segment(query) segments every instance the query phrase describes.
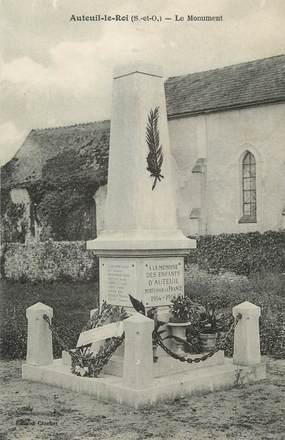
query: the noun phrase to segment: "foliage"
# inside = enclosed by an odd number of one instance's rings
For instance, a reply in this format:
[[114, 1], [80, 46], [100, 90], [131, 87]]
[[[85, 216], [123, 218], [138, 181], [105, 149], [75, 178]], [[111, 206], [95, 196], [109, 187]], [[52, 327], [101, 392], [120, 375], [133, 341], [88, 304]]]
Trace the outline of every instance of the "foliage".
[[24, 315], [17, 316], [14, 308], [14, 313], [9, 317], [6, 316], [1, 324], [1, 356], [4, 358], [13, 359], [22, 358], [26, 356], [27, 335], [25, 319]]
[[[168, 347], [163, 342], [168, 339], [173, 339], [177, 342], [183, 343], [185, 348], [190, 352], [196, 353], [200, 351], [199, 330], [195, 325], [195, 321], [193, 318], [190, 325], [187, 325], [187, 330], [191, 332], [191, 339], [187, 340], [182, 339], [176, 335], [168, 334], [165, 328], [161, 328], [161, 326], [164, 326], [165, 322], [159, 321], [158, 316], [158, 307], [153, 307], [146, 311], [145, 307], [142, 301], [137, 300], [137, 299], [130, 295], [129, 295], [132, 305], [136, 312], [145, 315], [149, 318], [154, 320], [154, 330], [152, 335], [153, 349], [153, 359], [155, 363], [158, 359], [156, 352], [157, 347], [159, 346], [170, 355], [176, 359], [180, 359], [184, 362], [187, 359], [182, 356], [183, 360], [179, 355], [175, 353]], [[195, 309], [201, 309], [199, 305], [195, 304]], [[191, 303], [191, 307], [193, 310], [193, 303]], [[189, 301], [186, 301], [186, 302], [189, 307]], [[188, 359], [188, 363], [193, 361]]]
[[193, 263], [195, 259], [201, 269], [204, 269], [210, 272], [218, 273], [222, 271], [230, 271], [239, 274], [247, 275], [258, 272], [285, 272], [285, 231], [268, 231], [262, 234], [258, 232], [212, 235], [201, 236], [197, 240], [197, 245], [196, 256], [192, 253], [189, 257], [189, 263]]
[[28, 281], [53, 281], [57, 280], [66, 281], [74, 281], [94, 279], [98, 279], [98, 260], [92, 251], [86, 249], [86, 244], [84, 241], [68, 242], [48, 240], [44, 242], [31, 242], [26, 244], [12, 243], [7, 243], [2, 254], [2, 273], [6, 279]]
[[[79, 347], [72, 353], [72, 372], [77, 375], [87, 377], [97, 377], [108, 362], [112, 355], [123, 341], [124, 339], [124, 333], [122, 336], [109, 338], [103, 341], [97, 353], [92, 353], [92, 343], [85, 346]], [[123, 307], [115, 306], [102, 302], [101, 311], [97, 310], [93, 315], [84, 329], [84, 331], [114, 322], [117, 322], [126, 319], [128, 315]]]
[[123, 307], [115, 306], [108, 304], [104, 301], [101, 307], [101, 312], [98, 307], [90, 318], [86, 325], [82, 330], [85, 331], [111, 323], [118, 322], [128, 317], [127, 313]]
[[201, 353], [202, 351], [201, 341], [200, 336], [200, 327], [198, 322], [195, 322], [193, 325], [187, 326], [186, 331], [186, 338], [188, 346], [188, 348], [186, 345], [186, 351], [189, 351], [189, 353], [195, 353], [193, 354]]
[[42, 181], [39, 185], [32, 185], [30, 188], [30, 193], [36, 207], [36, 220], [42, 228], [41, 241], [51, 237], [55, 240], [69, 240], [90, 239], [90, 219], [89, 206], [94, 203], [93, 196], [97, 187], [86, 182], [70, 182], [67, 184], [46, 182]]
[[217, 322], [216, 309], [214, 304], [207, 303], [205, 310], [206, 311], [201, 313], [200, 318], [199, 324], [200, 330], [201, 333], [210, 334], [215, 334], [217, 331]]
[[201, 312], [203, 311], [203, 308], [198, 304], [192, 301], [189, 296], [185, 296], [179, 295], [171, 300], [170, 313], [171, 313], [170, 322], [189, 322], [193, 323], [199, 320]]
[[72, 360], [72, 366], [71, 371], [75, 374], [79, 376], [86, 377], [98, 377], [103, 368], [108, 362], [116, 350], [122, 343], [124, 339], [124, 335], [120, 337], [113, 337], [105, 340], [100, 347], [98, 352], [94, 355], [92, 351], [90, 351], [89, 347], [84, 347], [76, 349], [75, 353], [73, 353]]
[[283, 309], [283, 312], [277, 313], [271, 317], [268, 313], [266, 317], [260, 319], [260, 327], [261, 349], [262, 354], [269, 354], [277, 358], [285, 358], [285, 313]]
[[25, 207], [24, 203], [13, 203], [9, 194], [8, 194], [1, 190], [1, 241], [4, 242], [16, 242], [14, 241], [24, 242], [28, 226], [27, 221], [24, 217]]
[[[261, 352], [279, 358], [285, 358], [285, 351], [284, 347], [285, 341], [285, 275], [276, 273], [272, 274], [255, 274], [248, 278], [229, 273], [221, 275], [210, 274], [203, 271], [197, 271], [196, 267], [190, 266], [186, 272], [185, 295], [189, 296], [193, 300], [199, 302], [206, 306], [208, 302], [215, 305], [218, 314], [222, 314], [217, 321], [217, 325], [219, 334], [217, 343], [222, 338], [223, 333], [227, 332], [233, 321], [232, 312], [232, 308], [236, 305], [244, 301], [249, 301], [261, 307], [260, 328]], [[227, 341], [225, 349], [225, 354], [230, 357], [233, 352], [233, 337]]]

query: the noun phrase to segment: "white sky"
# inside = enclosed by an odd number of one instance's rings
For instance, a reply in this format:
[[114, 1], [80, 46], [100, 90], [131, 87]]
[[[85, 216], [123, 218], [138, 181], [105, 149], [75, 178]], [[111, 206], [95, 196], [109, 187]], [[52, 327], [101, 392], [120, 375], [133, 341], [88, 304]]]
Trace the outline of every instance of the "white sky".
[[[0, 164], [4, 163], [13, 156], [31, 129], [65, 125], [110, 118], [112, 75], [113, 65], [140, 60], [163, 65], [166, 77], [224, 66], [285, 53], [285, 0], [90, 0], [0, 0], [0, 106]], [[186, 22], [138, 23], [124, 22], [120, 23], [70, 22], [71, 14], [82, 15], [106, 14], [155, 14], [168, 17], [179, 15], [223, 15], [223, 22], [201, 23]]]

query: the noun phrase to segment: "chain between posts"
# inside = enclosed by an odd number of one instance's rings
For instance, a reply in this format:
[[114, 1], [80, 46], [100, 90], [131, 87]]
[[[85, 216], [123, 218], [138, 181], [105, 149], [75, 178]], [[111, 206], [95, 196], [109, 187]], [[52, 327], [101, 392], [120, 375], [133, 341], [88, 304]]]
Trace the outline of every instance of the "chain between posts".
[[223, 349], [230, 335], [235, 328], [237, 324], [242, 317], [242, 314], [239, 313], [221, 342], [218, 345], [215, 349], [204, 355], [200, 357], [197, 357], [193, 358], [186, 356], [181, 356], [174, 352], [166, 346], [163, 342], [163, 340], [160, 335], [156, 332], [154, 333], [155, 335], [157, 345], [161, 347], [167, 354], [177, 360], [191, 364], [192, 363], [198, 363], [202, 361], [205, 361], [219, 351]]
[[62, 338], [58, 335], [58, 333], [56, 329], [52, 324], [50, 318], [45, 314], [44, 313], [43, 318], [47, 323], [52, 333], [55, 337], [62, 349], [70, 354], [71, 357], [77, 358], [79, 356], [75, 354], [74, 350], [70, 350], [66, 345]]
[[[59, 336], [57, 331], [51, 323], [50, 318], [44, 313], [43, 318], [47, 323], [52, 333], [55, 337], [63, 350], [70, 354], [73, 361], [83, 368], [85, 368], [87, 363], [92, 363], [92, 366], [96, 373], [95, 377], [97, 376], [116, 350], [122, 343], [125, 337], [124, 332], [121, 337], [115, 337], [111, 338], [111, 343], [100, 352], [94, 356], [90, 352], [81, 354], [68, 348], [62, 338]], [[192, 358], [188, 356], [181, 356], [174, 352], [164, 344], [163, 339], [157, 331], [153, 331], [154, 343], [161, 347], [167, 354], [173, 358], [182, 362], [193, 363], [204, 361], [211, 357], [220, 350], [223, 349], [230, 335], [242, 317], [243, 316], [239, 313], [221, 342], [218, 345], [215, 349], [200, 357]]]
[[[104, 345], [100, 347], [99, 351], [94, 355], [89, 351], [89, 347], [82, 348], [80, 347], [74, 350], [69, 349], [66, 345], [62, 338], [58, 334], [56, 328], [52, 324], [50, 318], [44, 313], [43, 318], [47, 323], [52, 333], [60, 345], [62, 349], [66, 351], [71, 357], [72, 361], [72, 371], [77, 375], [77, 371], [76, 367], [83, 370], [83, 375], [93, 377], [97, 377], [103, 368], [108, 362], [113, 354], [122, 343], [125, 337], [125, 334], [119, 337], [113, 337], [108, 340], [104, 340]], [[83, 351], [82, 354], [77, 352], [79, 350]]]

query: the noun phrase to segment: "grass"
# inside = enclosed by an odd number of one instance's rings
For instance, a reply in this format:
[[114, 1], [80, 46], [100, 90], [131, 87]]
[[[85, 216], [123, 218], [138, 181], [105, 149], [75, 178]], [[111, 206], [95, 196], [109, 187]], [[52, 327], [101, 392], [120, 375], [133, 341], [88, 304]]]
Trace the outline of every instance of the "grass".
[[[278, 273], [256, 273], [249, 276], [249, 277], [237, 275], [228, 272], [216, 275], [199, 270], [196, 266], [192, 266], [186, 271], [185, 282], [185, 294], [189, 296], [194, 300], [203, 304], [212, 303], [221, 311], [226, 315], [231, 315], [234, 306], [245, 301], [251, 302], [261, 308], [260, 326], [261, 348], [261, 353], [271, 355], [279, 359], [285, 358], [285, 275]], [[228, 343], [225, 351], [227, 355], [231, 355], [233, 350], [233, 340]], [[230, 321], [226, 320], [224, 331], [227, 331]]]
[[[7, 359], [24, 358], [26, 354], [26, 335], [27, 323], [25, 315], [26, 308], [39, 301], [54, 308], [54, 317], [53, 322], [58, 329], [60, 335], [66, 342], [69, 348], [74, 347], [80, 332], [88, 320], [90, 309], [97, 307], [98, 301], [98, 282], [77, 283], [67, 282], [39, 283], [30, 283], [10, 282], [1, 280], [0, 306], [1, 344], [1, 357]], [[185, 294], [203, 304], [211, 302], [219, 309], [230, 315], [233, 306], [244, 301], [249, 301], [261, 307], [260, 329], [262, 354], [268, 354], [280, 358], [285, 358], [285, 275], [281, 274], [261, 273], [252, 275], [248, 277], [236, 275], [232, 273], [210, 274], [204, 271], [198, 270], [197, 266], [191, 265], [185, 272]], [[61, 349], [55, 340], [54, 342], [54, 353], [56, 357], [61, 355]], [[232, 354], [232, 342], [230, 341], [226, 351], [227, 356]], [[230, 322], [226, 321], [224, 331]]]
[[[27, 320], [25, 314], [26, 308], [37, 302], [41, 302], [54, 308], [54, 316], [53, 321], [59, 331], [59, 333], [67, 343], [71, 349], [76, 342], [79, 334], [89, 317], [89, 311], [98, 306], [98, 282], [82, 282], [78, 283], [66, 282], [38, 283], [27, 283], [13, 282], [1, 280], [0, 284], [1, 290], [0, 298], [1, 346], [1, 357], [11, 359], [20, 358], [24, 358], [26, 354]], [[59, 356], [62, 350], [54, 340], [54, 352], [55, 356]]]

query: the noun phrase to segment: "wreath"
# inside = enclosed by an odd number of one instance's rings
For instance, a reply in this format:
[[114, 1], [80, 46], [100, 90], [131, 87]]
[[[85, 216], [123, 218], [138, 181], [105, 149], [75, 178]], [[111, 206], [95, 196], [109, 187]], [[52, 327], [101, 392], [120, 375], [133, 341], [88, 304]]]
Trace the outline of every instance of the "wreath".
[[[85, 345], [77, 348], [72, 352], [71, 357], [72, 361], [71, 370], [75, 375], [86, 377], [98, 377], [104, 366], [107, 364], [111, 357], [124, 340], [124, 332], [122, 336], [109, 338], [104, 341], [96, 354], [93, 353], [92, 348], [92, 344]], [[92, 316], [82, 331], [85, 331], [111, 323], [120, 321], [127, 318], [128, 314], [123, 307], [115, 306], [103, 302], [100, 313], [98, 309]]]

